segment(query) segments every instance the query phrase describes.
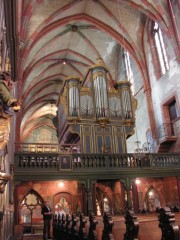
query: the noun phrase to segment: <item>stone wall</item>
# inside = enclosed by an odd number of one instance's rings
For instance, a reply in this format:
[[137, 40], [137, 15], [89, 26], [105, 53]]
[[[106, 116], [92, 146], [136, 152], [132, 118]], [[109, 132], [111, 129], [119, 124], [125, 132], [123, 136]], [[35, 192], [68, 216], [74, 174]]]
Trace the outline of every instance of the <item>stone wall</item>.
[[[150, 125], [149, 120], [150, 122], [151, 117], [153, 122], [153, 117], [152, 113], [148, 110], [147, 103], [147, 98], [152, 99], [153, 109], [153, 113], [155, 117], [155, 127], [156, 125], [154, 143], [158, 145], [159, 140], [158, 136], [159, 128], [162, 124], [168, 122], [167, 116], [163, 107], [167, 102], [175, 97], [178, 109], [178, 114], [180, 114], [180, 85], [179, 81], [180, 71], [180, 66], [177, 58], [174, 51], [175, 47], [174, 41], [172, 35], [170, 40], [163, 32], [163, 36], [167, 53], [170, 68], [164, 75], [157, 79], [156, 75], [155, 70], [158, 67], [154, 65], [155, 61], [154, 57], [152, 53], [152, 49], [150, 45], [152, 36], [149, 35], [150, 30], [146, 30], [144, 36], [144, 47], [150, 84], [150, 93], [144, 92], [142, 77], [140, 75], [136, 65], [131, 58], [131, 64], [135, 81], [134, 90], [135, 96], [138, 101], [138, 107], [136, 113], [136, 124], [138, 139], [141, 143], [146, 142], [146, 132]], [[178, 130], [179, 126], [176, 130], [178, 139], [175, 144], [173, 144], [169, 151], [178, 151], [180, 144], [180, 135]], [[136, 139], [135, 135], [128, 140], [128, 152], [133, 152], [134, 143]]]

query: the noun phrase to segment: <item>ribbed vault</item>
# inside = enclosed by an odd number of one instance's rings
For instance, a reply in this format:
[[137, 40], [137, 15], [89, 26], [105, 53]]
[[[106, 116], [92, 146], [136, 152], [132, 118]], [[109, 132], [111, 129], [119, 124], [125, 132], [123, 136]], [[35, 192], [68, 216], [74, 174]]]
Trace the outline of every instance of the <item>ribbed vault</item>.
[[61, 1], [57, 0], [16, 0], [17, 18], [17, 30], [20, 40], [18, 66], [21, 91], [20, 96], [23, 102], [22, 111], [19, 117], [19, 124], [20, 138], [16, 141], [26, 141], [31, 133], [36, 129], [40, 129], [46, 126], [52, 129], [52, 134], [56, 135], [52, 120], [56, 113], [56, 109], [55, 105], [59, 98], [59, 94], [65, 77], [70, 75], [74, 75], [83, 78], [89, 66], [95, 63], [98, 56], [101, 56], [108, 67], [110, 71], [109, 78], [112, 85], [117, 81], [118, 73], [119, 45], [123, 46], [129, 52], [140, 72], [144, 83], [144, 90], [149, 88], [149, 79], [147, 69], [143, 43], [144, 35], [144, 31], [148, 21], [153, 20], [159, 23], [163, 31], [170, 35], [171, 31], [171, 26], [168, 14], [166, 14], [167, 6], [167, 1], [163, 0], [145, 0], [143, 1], [135, 0], [65, 0]]

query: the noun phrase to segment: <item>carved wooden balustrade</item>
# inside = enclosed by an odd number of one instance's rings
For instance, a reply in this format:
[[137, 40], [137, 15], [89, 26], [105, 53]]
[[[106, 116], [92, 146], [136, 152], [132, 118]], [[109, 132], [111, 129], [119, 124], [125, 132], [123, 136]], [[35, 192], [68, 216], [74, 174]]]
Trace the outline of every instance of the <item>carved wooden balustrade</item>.
[[[180, 153], [165, 154], [159, 153], [134, 154], [130, 153], [124, 154], [90, 154], [72, 153], [64, 154], [52, 152], [45, 152], [41, 153], [37, 152], [16, 152], [14, 164], [15, 164], [15, 180], [27, 179], [31, 177], [31, 179], [36, 179], [40, 177], [45, 180], [46, 173], [52, 173], [47, 176], [55, 179], [59, 179], [59, 171], [64, 179], [69, 179], [80, 176], [85, 175], [85, 172], [89, 174], [96, 174], [96, 176], [105, 176], [110, 175], [115, 177], [115, 178], [121, 174], [121, 176], [133, 174], [139, 177], [143, 176], [147, 173], [152, 176], [158, 176], [161, 172], [165, 175], [177, 176], [180, 168]], [[44, 175], [39, 176], [39, 171], [44, 172]], [[71, 174], [66, 174], [68, 170]]]
[[15, 150], [16, 152], [27, 153], [58, 153], [65, 154], [70, 153], [68, 154], [75, 152], [73, 151], [77, 152], [77, 148], [79, 152], [80, 150], [80, 146], [77, 144], [61, 144], [61, 145], [53, 143], [52, 144], [38, 143], [16, 143], [15, 146]]
[[[128, 168], [151, 167], [156, 168], [161, 167], [180, 167], [180, 154], [170, 154], [146, 154], [145, 158], [144, 155], [139, 155], [139, 159], [133, 154], [104, 154], [72, 154], [71, 157], [72, 169], [80, 169], [101, 168], [99, 169], [108, 168]], [[59, 167], [61, 155], [57, 154], [49, 153], [32, 154], [34, 153], [16, 153], [16, 167], [23, 168], [28, 167], [42, 167], [40, 168], [49, 167]], [[65, 158], [67, 157], [64, 155], [62, 156]]]

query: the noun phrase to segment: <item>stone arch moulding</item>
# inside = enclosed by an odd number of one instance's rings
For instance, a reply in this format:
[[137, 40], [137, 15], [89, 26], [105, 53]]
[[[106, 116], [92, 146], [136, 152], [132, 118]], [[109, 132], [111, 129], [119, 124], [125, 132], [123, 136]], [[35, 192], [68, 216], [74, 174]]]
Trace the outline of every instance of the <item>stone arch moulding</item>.
[[33, 188], [29, 190], [24, 194], [24, 195], [20, 201], [19, 199], [19, 203], [18, 206], [19, 208], [24, 198], [29, 194], [33, 194], [37, 196], [40, 200], [43, 205], [44, 201], [40, 194], [35, 190]]
[[156, 193], [160, 202], [161, 207], [167, 206], [166, 205], [166, 203], [164, 198], [162, 194], [159, 189], [155, 187], [152, 185], [151, 185], [146, 192], [144, 196], [143, 203], [145, 203], [148, 197], [148, 193], [152, 190]]
[[69, 192], [65, 191], [66, 192], [61, 191], [63, 192], [59, 192], [55, 194], [53, 198], [54, 206], [56, 205], [61, 197], [64, 197], [69, 204], [71, 205], [71, 209], [74, 209], [72, 208], [73, 206], [73, 194]]
[[[112, 214], [113, 210], [113, 203], [112, 205], [113, 200], [111, 195], [113, 194], [112, 190], [108, 187], [106, 187], [101, 184], [96, 183], [96, 189], [99, 189], [105, 196], [108, 200], [111, 214]], [[111, 193], [109, 193], [108, 188], [111, 190]]]

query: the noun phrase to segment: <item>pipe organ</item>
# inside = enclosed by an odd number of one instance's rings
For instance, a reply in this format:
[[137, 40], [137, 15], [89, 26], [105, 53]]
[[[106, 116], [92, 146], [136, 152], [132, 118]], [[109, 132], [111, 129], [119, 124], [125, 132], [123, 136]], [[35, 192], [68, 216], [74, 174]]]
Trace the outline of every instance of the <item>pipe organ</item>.
[[71, 76], [65, 79], [60, 96], [58, 111], [59, 121], [58, 125], [59, 139], [59, 144], [72, 144], [79, 143], [80, 147], [80, 152], [85, 153], [126, 153], [126, 139], [134, 134], [135, 112], [136, 101], [132, 95], [130, 82], [125, 80], [116, 83], [114, 87], [111, 88], [108, 77], [108, 69], [103, 62], [102, 59], [98, 59], [98, 63], [90, 67], [85, 77], [81, 81], [78, 77]]
[[94, 93], [94, 100], [95, 106], [94, 111], [95, 109], [95, 115], [97, 119], [101, 118], [105, 118], [108, 119], [109, 117], [109, 108], [108, 99], [107, 84], [106, 73], [106, 69], [102, 66], [96, 66], [92, 68], [93, 87]]
[[80, 79], [76, 77], [69, 77], [65, 79], [67, 87], [67, 93], [68, 111], [68, 119], [69, 121], [73, 120], [78, 120], [80, 116]]

